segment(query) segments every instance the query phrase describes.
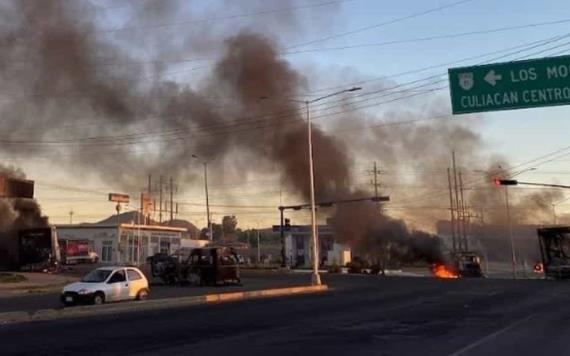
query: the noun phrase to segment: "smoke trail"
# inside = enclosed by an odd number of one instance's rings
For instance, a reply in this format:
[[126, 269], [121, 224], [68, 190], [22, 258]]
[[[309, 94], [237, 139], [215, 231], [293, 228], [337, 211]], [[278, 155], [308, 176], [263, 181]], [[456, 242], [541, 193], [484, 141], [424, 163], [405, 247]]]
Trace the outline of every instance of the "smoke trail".
[[[305, 107], [289, 100], [308, 88], [307, 80], [278, 55], [281, 49], [275, 40], [275, 34], [285, 31], [295, 32], [298, 21], [292, 11], [278, 14], [280, 21], [260, 22], [252, 19], [239, 26], [230, 21], [225, 26], [171, 27], [162, 24], [180, 21], [188, 9], [176, 1], [144, 2], [136, 8], [124, 30], [102, 31], [95, 7], [88, 2], [49, 0], [40, 1], [20, 0], [0, 3], [0, 78], [3, 83], [0, 105], [3, 133], [2, 151], [24, 158], [41, 156], [64, 157], [57, 162], [82, 174], [97, 174], [112, 185], [128, 188], [141, 185], [141, 177], [150, 172], [167, 172], [179, 177], [186, 177], [192, 153], [205, 157], [252, 156], [252, 160], [225, 160], [231, 172], [280, 172], [285, 182], [306, 200], [309, 196]], [[425, 125], [383, 128], [362, 132], [347, 142], [316, 126], [313, 130], [317, 200], [345, 199], [370, 195], [356, 185], [353, 152], [381, 152], [387, 164], [398, 170], [406, 167], [404, 160], [413, 161], [415, 166], [425, 171], [414, 178], [426, 187], [425, 192], [445, 188], [445, 179], [430, 172], [445, 172], [451, 150], [456, 149], [464, 168], [488, 161], [482, 154], [482, 138], [468, 126], [429, 123]], [[427, 260], [437, 260], [437, 239], [415, 232], [401, 221], [381, 216], [373, 203], [338, 207], [332, 214], [340, 238], [363, 247], [371, 240], [395, 242]], [[200, 75], [200, 81], [189, 85], [167, 79], [167, 69], [187, 69], [182, 64], [170, 65], [168, 59], [193, 58], [204, 56], [221, 56], [214, 64], [212, 73]], [[408, 105], [408, 109], [388, 114], [396, 119], [421, 117], [426, 111], [442, 112], [437, 109]], [[403, 214], [406, 220], [413, 218], [421, 229], [441, 214], [429, 212]], [[368, 118], [349, 112], [344, 118], [366, 122]], [[545, 207], [549, 197], [530, 197]], [[261, 8], [261, 3], [252, 2], [243, 12]], [[446, 199], [444, 195], [430, 202], [440, 203]], [[473, 204], [482, 198], [472, 193]], [[146, 34], [148, 44], [140, 44]], [[394, 193], [393, 200], [401, 198]], [[145, 31], [150, 26], [156, 30]]]

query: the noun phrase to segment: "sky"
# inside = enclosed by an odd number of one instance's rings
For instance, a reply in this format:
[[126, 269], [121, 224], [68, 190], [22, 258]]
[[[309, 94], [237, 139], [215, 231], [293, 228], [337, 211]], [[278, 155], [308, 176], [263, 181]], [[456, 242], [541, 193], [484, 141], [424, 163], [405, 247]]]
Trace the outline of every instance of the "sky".
[[[277, 40], [284, 52], [307, 51], [284, 55], [291, 65], [308, 78], [309, 95], [318, 89], [350, 84], [363, 80], [362, 93], [376, 89], [379, 83], [369, 79], [387, 77], [395, 84], [417, 80], [446, 72], [450, 62], [456, 62], [458, 66], [485, 63], [494, 56], [458, 61], [565, 34], [570, 32], [570, 8], [566, 1], [506, 0], [502, 1], [482, 0], [463, 1], [417, 0], [386, 1], [380, 0], [351, 0], [318, 7], [303, 8], [308, 2], [298, 0], [286, 5], [280, 1], [236, 0], [215, 13], [217, 17], [248, 12], [240, 9], [240, 4], [261, 3], [267, 9], [302, 7], [295, 10], [297, 31], [269, 34]], [[489, 154], [502, 154], [514, 163], [526, 161], [569, 145], [568, 140], [570, 107], [557, 107], [507, 111], [477, 115], [459, 115], [449, 119], [469, 121], [483, 137]], [[73, 172], [59, 170], [56, 162], [39, 159], [24, 162], [5, 156], [4, 161], [23, 166], [30, 178], [37, 180], [36, 195], [45, 212], [55, 224], [69, 222], [69, 212], [73, 211], [73, 222], [98, 220], [114, 212], [114, 204], [105, 201], [106, 193], [116, 188], [95, 178], [85, 179]], [[246, 174], [233, 186], [215, 179], [222, 171], [223, 160], [210, 163], [211, 199], [214, 221], [221, 220], [221, 216], [235, 213], [244, 227], [277, 224], [278, 214], [272, 206], [299, 202], [298, 197], [281, 187], [278, 176], [270, 172], [262, 177]], [[179, 196], [181, 216], [201, 226], [205, 224], [203, 185], [187, 187], [188, 181], [177, 181], [184, 194]], [[563, 157], [524, 174], [527, 180], [554, 183], [570, 183], [570, 157]], [[171, 79], [183, 83], [197, 82], [208, 68], [206, 62], [181, 64], [173, 67], [174, 72], [187, 70], [173, 75]], [[116, 2], [96, 1], [99, 5], [111, 7], [101, 21], [103, 27], [112, 27], [123, 20], [124, 10]], [[570, 54], [570, 43], [562, 39], [548, 47], [539, 48], [534, 58], [554, 54]], [[248, 17], [212, 22], [195, 26], [207, 26], [216, 32], [216, 26], [249, 26], [256, 23]], [[435, 93], [442, 113], [449, 113], [449, 94], [445, 81], [443, 89]], [[529, 27], [481, 34], [463, 35], [458, 34], [521, 26]], [[210, 1], [193, 1], [192, 7], [205, 10], [212, 6]], [[202, 166], [189, 158], [189, 164], [197, 177], [202, 175]], [[419, 72], [392, 77], [397, 74], [437, 65], [441, 66]], [[371, 115], [389, 109], [389, 107], [375, 107], [368, 110]], [[356, 167], [363, 172], [372, 165], [366, 160]], [[235, 208], [231, 205], [260, 205], [264, 208]], [[447, 38], [420, 41], [417, 39], [442, 36]], [[203, 64], [205, 69], [187, 71]], [[265, 15], [255, 15], [256, 20], [262, 21]], [[556, 21], [563, 23], [545, 25], [538, 24]], [[144, 0], [130, 0], [128, 6]], [[329, 7], [336, 7], [336, 11], [324, 11]], [[331, 36], [329, 40], [310, 42]], [[344, 49], [322, 50], [340, 47]], [[135, 195], [138, 187], [132, 187]], [[517, 59], [516, 55], [507, 59]]]

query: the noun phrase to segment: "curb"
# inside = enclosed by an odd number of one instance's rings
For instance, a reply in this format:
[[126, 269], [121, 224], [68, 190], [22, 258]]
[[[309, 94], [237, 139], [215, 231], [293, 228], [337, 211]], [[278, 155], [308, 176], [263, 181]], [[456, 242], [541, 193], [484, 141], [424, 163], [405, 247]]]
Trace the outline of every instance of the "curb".
[[106, 315], [124, 312], [154, 310], [164, 309], [188, 306], [212, 304], [230, 302], [243, 300], [315, 293], [320, 293], [329, 290], [328, 285], [321, 285], [319, 286], [304, 286], [250, 291], [213, 294], [198, 296], [160, 299], [124, 303], [110, 304], [98, 306], [82, 306], [58, 309], [45, 309], [32, 312], [21, 311], [0, 313], [0, 325], [12, 323], [18, 323], [34, 321], [43, 321], [67, 318], [84, 317], [99, 315]]

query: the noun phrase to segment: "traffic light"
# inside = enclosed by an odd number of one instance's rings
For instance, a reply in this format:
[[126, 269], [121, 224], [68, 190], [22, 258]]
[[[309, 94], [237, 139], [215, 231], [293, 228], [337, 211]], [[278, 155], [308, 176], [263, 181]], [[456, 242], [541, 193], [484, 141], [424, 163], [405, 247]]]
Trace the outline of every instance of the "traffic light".
[[289, 218], [285, 218], [284, 221], [285, 222], [284, 226], [285, 231], [290, 231], [291, 227], [290, 220]]
[[518, 185], [518, 181], [516, 180], [503, 179], [495, 178], [493, 181], [496, 186], [503, 186], [514, 185]]

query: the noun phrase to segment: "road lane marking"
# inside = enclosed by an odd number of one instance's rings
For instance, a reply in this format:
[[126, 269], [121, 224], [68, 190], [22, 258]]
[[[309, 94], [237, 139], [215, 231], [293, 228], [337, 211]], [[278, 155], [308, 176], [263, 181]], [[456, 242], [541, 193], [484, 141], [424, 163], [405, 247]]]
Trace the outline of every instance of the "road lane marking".
[[531, 314], [526, 317], [515, 322], [486, 336], [468, 345], [453, 353], [447, 356], [458, 356], [466, 353], [466, 352], [471, 350], [498, 336], [526, 322], [532, 318], [535, 314]]

